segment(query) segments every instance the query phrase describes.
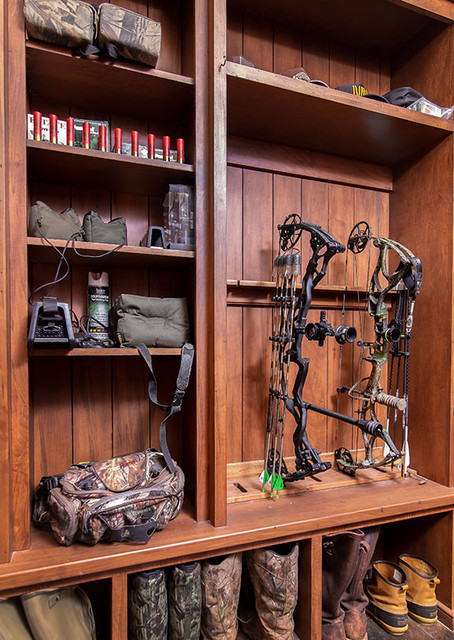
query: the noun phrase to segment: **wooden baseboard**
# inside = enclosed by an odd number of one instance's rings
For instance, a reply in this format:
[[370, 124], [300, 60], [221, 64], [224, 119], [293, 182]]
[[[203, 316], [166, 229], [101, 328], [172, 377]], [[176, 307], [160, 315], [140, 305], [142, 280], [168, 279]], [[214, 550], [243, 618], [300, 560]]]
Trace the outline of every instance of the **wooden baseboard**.
[[449, 630], [454, 631], [454, 610], [448, 607], [442, 603], [438, 601], [438, 615], [439, 621], [449, 629]]

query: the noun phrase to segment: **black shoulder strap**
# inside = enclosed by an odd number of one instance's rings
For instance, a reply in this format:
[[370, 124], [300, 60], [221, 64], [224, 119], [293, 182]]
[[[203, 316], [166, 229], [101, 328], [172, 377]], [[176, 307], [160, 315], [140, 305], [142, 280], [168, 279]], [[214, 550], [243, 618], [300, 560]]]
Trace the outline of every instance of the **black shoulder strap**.
[[157, 395], [157, 383], [152, 364], [152, 359], [149, 351], [145, 344], [139, 343], [136, 347], [146, 364], [149, 370], [148, 395], [151, 402], [160, 408], [163, 412], [167, 414], [161, 423], [160, 428], [160, 446], [169, 470], [173, 473], [175, 469], [168, 447], [166, 437], [166, 421], [173, 415], [181, 410], [182, 403], [189, 381], [194, 355], [194, 346], [189, 343], [185, 343], [182, 348], [180, 366], [179, 372], [176, 381], [176, 388], [174, 396], [170, 405], [165, 405], [158, 402]]

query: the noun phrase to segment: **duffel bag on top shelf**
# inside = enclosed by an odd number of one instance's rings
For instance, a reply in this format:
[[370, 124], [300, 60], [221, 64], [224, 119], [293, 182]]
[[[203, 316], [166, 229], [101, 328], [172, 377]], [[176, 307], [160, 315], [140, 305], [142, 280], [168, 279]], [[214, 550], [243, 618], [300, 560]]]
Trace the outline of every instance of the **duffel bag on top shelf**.
[[102, 3], [99, 8], [98, 45], [101, 51], [114, 58], [118, 57], [138, 62], [152, 67], [156, 66], [160, 54], [161, 44], [161, 24], [145, 16], [109, 3]]
[[80, 0], [24, 0], [24, 13], [27, 30], [30, 37], [38, 40], [72, 48], [80, 55], [105, 55], [113, 59], [121, 58], [155, 67], [159, 58], [161, 46], [161, 24], [153, 19], [110, 3], [101, 3], [98, 8]]
[[61, 476], [43, 476], [36, 492], [33, 510], [33, 522], [39, 526], [50, 524], [55, 537], [60, 544], [68, 546], [77, 541], [92, 545], [100, 541], [147, 543], [154, 531], [163, 529], [180, 512], [184, 496], [184, 473], [173, 460], [173, 471], [169, 468], [162, 453], [152, 449], [102, 461], [73, 465]]
[[24, 0], [24, 14], [26, 26], [29, 36], [35, 39], [57, 45], [74, 48], [93, 44], [96, 36], [97, 12], [93, 6], [80, 0]]

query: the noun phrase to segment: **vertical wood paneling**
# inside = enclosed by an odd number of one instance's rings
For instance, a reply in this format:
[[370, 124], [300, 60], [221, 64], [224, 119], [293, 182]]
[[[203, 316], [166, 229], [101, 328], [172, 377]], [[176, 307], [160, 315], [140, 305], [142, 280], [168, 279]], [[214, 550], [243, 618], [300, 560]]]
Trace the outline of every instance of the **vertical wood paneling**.
[[263, 308], [245, 307], [243, 313], [243, 454], [244, 460], [255, 460], [262, 459], [264, 455], [269, 379], [270, 355], [270, 343], [268, 338], [271, 334], [271, 314], [269, 308]]
[[[227, 311], [227, 340], [226, 357], [228, 365], [227, 370], [227, 423], [228, 427], [227, 448], [227, 463], [242, 461], [243, 429], [243, 364], [242, 360], [243, 350], [242, 345], [243, 313], [241, 308], [231, 307]], [[247, 430], [246, 424], [246, 437], [248, 437]]]
[[272, 22], [257, 15], [245, 14], [243, 17], [243, 27], [244, 31], [243, 42], [243, 46], [244, 56], [249, 60], [254, 63], [255, 67], [269, 71], [273, 71], [273, 27]]
[[242, 271], [243, 264], [242, 260], [243, 238], [243, 214], [242, 207], [243, 171], [239, 168], [228, 167], [227, 172], [227, 195], [228, 235], [226, 248], [227, 276], [230, 279], [236, 279], [240, 280], [243, 276]]
[[328, 83], [330, 87], [334, 88], [337, 86], [351, 83], [355, 81], [355, 50], [347, 45], [331, 41], [330, 44], [330, 79]]
[[243, 21], [241, 12], [236, 11], [228, 14], [228, 21], [227, 26], [228, 30], [227, 45], [227, 59], [231, 60], [233, 56], [242, 55], [243, 53]]
[[244, 170], [244, 178], [243, 227], [244, 231], [243, 244], [243, 277], [248, 280], [258, 280], [269, 281], [271, 276], [273, 259], [272, 246], [272, 176], [266, 173]]
[[301, 35], [299, 31], [289, 31], [288, 28], [280, 24], [274, 25], [274, 62], [273, 69], [275, 73], [282, 73], [301, 66]]
[[75, 358], [73, 365], [73, 456], [75, 462], [107, 459], [113, 456], [112, 441], [112, 415], [111, 392], [111, 370], [109, 358]]
[[302, 64], [311, 79], [316, 79], [321, 80], [329, 84], [330, 53], [329, 48], [329, 42], [319, 37], [319, 35], [309, 31], [305, 31], [303, 35], [303, 41]]
[[[134, 451], [138, 451], [150, 446], [149, 421], [149, 405], [147, 391], [147, 369], [140, 356], [136, 358], [112, 358], [112, 400], [113, 422], [112, 426], [113, 450], [114, 455], [119, 455]], [[125, 293], [144, 296], [148, 296], [148, 273], [144, 271], [135, 269], [115, 269], [112, 273], [111, 298], [113, 303], [120, 294]]]

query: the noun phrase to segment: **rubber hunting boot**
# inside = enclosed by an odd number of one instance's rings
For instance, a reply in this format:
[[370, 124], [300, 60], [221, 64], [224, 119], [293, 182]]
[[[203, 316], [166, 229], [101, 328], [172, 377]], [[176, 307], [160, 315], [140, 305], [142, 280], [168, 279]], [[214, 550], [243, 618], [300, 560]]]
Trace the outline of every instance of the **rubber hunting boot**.
[[406, 592], [408, 587], [405, 573], [397, 564], [383, 561], [373, 563], [370, 580], [365, 583], [365, 590], [369, 600], [367, 607], [368, 613], [389, 633], [393, 635], [401, 635], [408, 630], [408, 613], [406, 599]]
[[201, 564], [202, 606], [201, 635], [204, 640], [236, 640], [238, 631], [238, 606], [241, 582], [242, 559], [241, 552], [204, 561]]
[[129, 608], [128, 613], [129, 625], [129, 637], [133, 640], [166, 640], [168, 625], [168, 607], [167, 596], [166, 575], [164, 569], [157, 569], [136, 574], [132, 577], [129, 588]]
[[345, 612], [341, 607], [341, 601], [353, 578], [355, 571], [361, 543], [363, 542], [364, 536], [363, 531], [348, 531], [324, 536], [322, 546], [322, 640], [346, 640], [344, 625]]
[[96, 636], [94, 618], [90, 600], [83, 590], [77, 586], [70, 586], [28, 594], [21, 596], [21, 601], [30, 629], [35, 640], [85, 640], [95, 640]]
[[399, 556], [399, 565], [406, 573], [408, 584], [408, 589], [406, 594], [408, 613], [411, 617], [421, 624], [426, 625], [430, 625], [437, 621], [437, 602], [435, 593], [436, 585], [440, 582], [437, 569], [432, 565], [423, 559], [419, 557], [407, 554], [403, 554]]
[[298, 594], [298, 544], [290, 543], [250, 551], [245, 554], [248, 573], [253, 587], [256, 615], [241, 627], [248, 637], [266, 640], [298, 640], [294, 630], [294, 620], [293, 615], [296, 607]]
[[202, 596], [201, 589], [201, 569], [199, 561], [194, 563], [181, 564], [170, 568], [168, 575], [168, 640], [199, 640], [200, 636]]
[[33, 637], [29, 629], [21, 603], [20, 598], [0, 599], [0, 640], [33, 640]]
[[350, 583], [342, 597], [341, 603], [341, 607], [344, 611], [344, 629], [347, 640], [367, 640], [367, 623], [366, 608], [368, 603], [368, 599], [364, 591], [363, 582], [372, 559], [379, 533], [379, 528], [375, 527], [364, 532], [364, 538], [360, 543], [356, 560], [354, 574]]

